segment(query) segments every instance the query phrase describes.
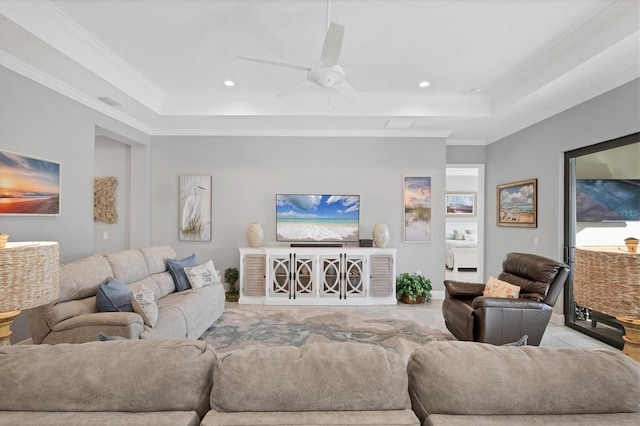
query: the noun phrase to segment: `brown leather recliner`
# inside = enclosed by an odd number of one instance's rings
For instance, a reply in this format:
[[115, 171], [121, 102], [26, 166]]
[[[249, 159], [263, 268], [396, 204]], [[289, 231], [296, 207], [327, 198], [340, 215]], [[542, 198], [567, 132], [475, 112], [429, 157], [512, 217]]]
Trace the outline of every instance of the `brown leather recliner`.
[[459, 340], [481, 342], [499, 345], [518, 341], [523, 335], [528, 335], [528, 344], [538, 346], [550, 319], [553, 307], [569, 274], [569, 266], [538, 255], [519, 253], [509, 253], [504, 257], [502, 265], [503, 271], [497, 278], [521, 287], [519, 299], [495, 298], [483, 297], [484, 283], [470, 283], [448, 280], [444, 281], [445, 295], [442, 310], [446, 326], [451, 333]]

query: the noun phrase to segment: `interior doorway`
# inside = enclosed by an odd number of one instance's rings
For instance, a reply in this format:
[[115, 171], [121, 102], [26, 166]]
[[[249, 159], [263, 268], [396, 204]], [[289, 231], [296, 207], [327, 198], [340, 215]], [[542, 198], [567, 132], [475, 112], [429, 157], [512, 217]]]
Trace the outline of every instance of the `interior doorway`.
[[483, 282], [484, 251], [484, 164], [448, 164], [446, 168], [446, 204], [447, 208], [445, 224], [445, 278], [455, 280], [470, 282]]
[[571, 267], [570, 277], [565, 288], [565, 322], [567, 326], [620, 349], [623, 347], [623, 327], [616, 319], [586, 306], [581, 306], [574, 300], [573, 281], [575, 270], [575, 247], [622, 247], [626, 237], [640, 237], [640, 132], [628, 136], [571, 151], [565, 153], [565, 260]]

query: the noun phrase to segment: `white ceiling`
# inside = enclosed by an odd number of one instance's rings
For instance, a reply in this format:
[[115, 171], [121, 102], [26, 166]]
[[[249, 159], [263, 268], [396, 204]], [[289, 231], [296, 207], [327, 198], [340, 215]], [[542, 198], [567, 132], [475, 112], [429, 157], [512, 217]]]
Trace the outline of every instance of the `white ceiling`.
[[[640, 0], [263, 0], [82, 0], [23, 1], [0, 0], [0, 64], [151, 135], [232, 135], [375, 136], [448, 137], [448, 144], [487, 144], [577, 104], [640, 77]], [[346, 26], [340, 62], [351, 85], [361, 94], [361, 103], [353, 104], [334, 91], [312, 86], [277, 98], [278, 94], [305, 78], [305, 72], [239, 60], [238, 55], [304, 65], [317, 65], [329, 20]], [[97, 99], [105, 95], [122, 104], [111, 108]], [[422, 89], [416, 84], [427, 79], [432, 85]], [[237, 84], [230, 88], [222, 84], [226, 78]], [[395, 124], [410, 124], [409, 128], [393, 128]]]

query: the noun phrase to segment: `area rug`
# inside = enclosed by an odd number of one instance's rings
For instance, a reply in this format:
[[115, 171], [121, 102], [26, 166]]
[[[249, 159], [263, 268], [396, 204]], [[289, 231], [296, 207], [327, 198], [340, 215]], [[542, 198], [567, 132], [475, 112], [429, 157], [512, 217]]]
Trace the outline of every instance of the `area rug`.
[[288, 312], [285, 307], [275, 311], [262, 309], [249, 309], [243, 308], [226, 308], [221, 318], [208, 329], [200, 339], [205, 341], [215, 348], [217, 353], [227, 353], [250, 347], [279, 346], [299, 346], [323, 342], [352, 342], [379, 346], [399, 354], [406, 361], [415, 349], [432, 341], [445, 340], [454, 340], [453, 336], [446, 330], [427, 326], [409, 320], [390, 318], [373, 318], [345, 310], [319, 309], [295, 309]]

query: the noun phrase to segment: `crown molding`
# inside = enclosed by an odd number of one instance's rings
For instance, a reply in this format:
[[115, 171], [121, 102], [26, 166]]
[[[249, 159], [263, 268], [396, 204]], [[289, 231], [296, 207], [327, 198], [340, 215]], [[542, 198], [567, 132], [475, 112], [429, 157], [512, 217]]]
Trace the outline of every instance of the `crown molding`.
[[255, 137], [356, 137], [378, 138], [380, 137], [399, 138], [446, 138], [453, 132], [450, 130], [391, 130], [385, 129], [373, 130], [351, 129], [347, 130], [333, 129], [154, 129], [151, 133], [152, 136], [232, 136]]
[[156, 113], [162, 113], [164, 98], [163, 92], [140, 73], [93, 36], [62, 12], [49, 1], [21, 1], [1, 0], [0, 5], [0, 13], [40, 39], [135, 99]]
[[0, 50], [0, 65], [67, 97], [101, 113], [142, 132], [148, 134], [152, 132], [151, 127], [116, 109], [105, 104], [101, 101], [86, 94], [18, 59]]

